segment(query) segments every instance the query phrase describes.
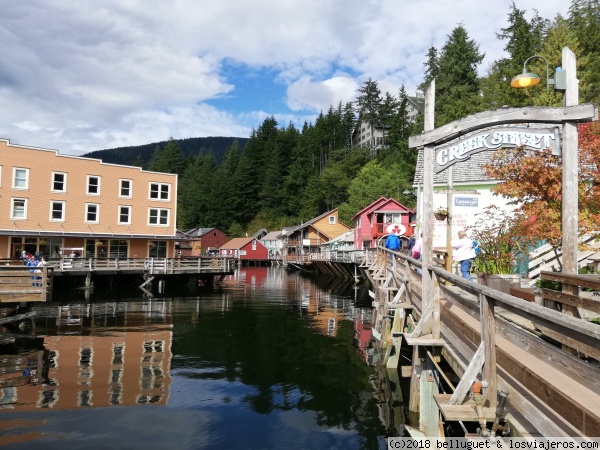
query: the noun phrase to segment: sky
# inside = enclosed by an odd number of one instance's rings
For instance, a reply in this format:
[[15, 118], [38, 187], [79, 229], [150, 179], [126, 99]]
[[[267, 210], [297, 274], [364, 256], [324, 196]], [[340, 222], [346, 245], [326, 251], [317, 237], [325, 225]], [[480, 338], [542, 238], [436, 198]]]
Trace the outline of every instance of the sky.
[[[282, 128], [291, 123], [300, 128], [305, 121], [313, 123], [319, 112], [356, 99], [358, 89], [369, 77], [377, 81], [382, 92], [396, 95], [403, 84], [409, 95], [415, 95], [417, 85], [423, 81], [427, 50], [432, 46], [441, 49], [453, 29], [461, 23], [486, 56], [479, 70], [482, 76], [493, 61], [505, 56], [504, 43], [495, 36], [505, 26], [512, 0], [216, 0], [0, 0], [0, 137], [14, 144], [58, 150], [64, 154], [79, 155], [95, 150], [152, 143], [166, 140], [210, 136], [248, 137], [267, 117], [273, 116]], [[516, 7], [525, 10], [529, 19], [535, 8], [543, 18], [567, 17], [570, 0], [515, 0]]]

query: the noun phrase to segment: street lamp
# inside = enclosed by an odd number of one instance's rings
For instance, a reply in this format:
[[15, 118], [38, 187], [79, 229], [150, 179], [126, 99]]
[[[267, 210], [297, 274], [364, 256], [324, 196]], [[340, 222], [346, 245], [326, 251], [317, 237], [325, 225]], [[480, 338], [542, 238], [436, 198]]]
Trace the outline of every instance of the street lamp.
[[560, 67], [555, 69], [555, 78], [549, 78], [549, 68], [548, 61], [543, 57], [539, 55], [533, 55], [525, 60], [522, 73], [514, 77], [511, 81], [510, 86], [514, 88], [525, 88], [537, 85], [541, 80], [538, 75], [527, 71], [526, 66], [527, 62], [534, 58], [541, 58], [546, 64], [546, 73], [547, 83], [546, 90], [549, 94], [549, 86], [553, 85], [555, 91], [564, 91], [566, 87], [566, 74]]

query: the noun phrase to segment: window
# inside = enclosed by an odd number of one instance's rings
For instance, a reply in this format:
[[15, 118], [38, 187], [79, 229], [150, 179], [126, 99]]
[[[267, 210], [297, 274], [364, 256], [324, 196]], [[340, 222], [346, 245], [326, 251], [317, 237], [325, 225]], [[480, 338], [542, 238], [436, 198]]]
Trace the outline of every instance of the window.
[[131, 224], [131, 206], [123, 206], [119, 205], [119, 210], [118, 223], [121, 224]]
[[127, 258], [128, 252], [128, 240], [122, 240], [110, 239], [109, 242], [109, 257], [113, 259], [118, 258]]
[[99, 206], [98, 204], [86, 203], [86, 209], [85, 222], [88, 223], [98, 223], [99, 221]]
[[167, 241], [160, 241], [149, 241], [149, 249], [148, 256], [152, 258], [165, 258], [167, 255]]
[[150, 183], [150, 199], [159, 200], [169, 200], [169, 191], [170, 185], [165, 183]]
[[148, 221], [149, 225], [154, 225], [169, 226], [169, 209], [151, 208], [149, 210], [149, 219]]
[[17, 198], [11, 198], [11, 219], [27, 219], [27, 199]]
[[252, 251], [256, 251], [257, 247], [257, 243], [256, 240], [253, 240], [252, 243]]
[[336, 217], [334, 216], [329, 216], [329, 224], [335, 224], [336, 222]]
[[54, 192], [66, 192], [66, 184], [67, 174], [65, 173], [57, 172], [53, 172], [52, 175], [52, 182], [51, 191]]
[[120, 179], [120, 184], [119, 197], [126, 198], [131, 198], [132, 196], [132, 180], [126, 179]]
[[65, 202], [63, 201], [52, 201], [51, 204], [50, 221], [64, 221], [65, 219]]
[[90, 195], [100, 195], [100, 177], [96, 176], [89, 176], [88, 174], [87, 181], [87, 194]]
[[29, 169], [19, 168], [14, 167], [13, 172], [13, 189], [28, 189]]

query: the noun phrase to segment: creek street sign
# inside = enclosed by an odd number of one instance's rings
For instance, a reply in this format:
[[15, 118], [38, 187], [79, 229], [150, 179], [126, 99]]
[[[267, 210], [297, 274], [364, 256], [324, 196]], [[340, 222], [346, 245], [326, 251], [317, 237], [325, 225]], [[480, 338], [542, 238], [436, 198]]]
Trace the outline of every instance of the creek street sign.
[[522, 128], [510, 127], [501, 127], [487, 130], [456, 142], [449, 146], [441, 147], [436, 149], [435, 166], [435, 173], [439, 173], [454, 164], [467, 159], [472, 155], [483, 151], [511, 147], [517, 147], [523, 145], [528, 149], [533, 150], [539, 150], [550, 149], [553, 154], [559, 154], [559, 128], [543, 129]]

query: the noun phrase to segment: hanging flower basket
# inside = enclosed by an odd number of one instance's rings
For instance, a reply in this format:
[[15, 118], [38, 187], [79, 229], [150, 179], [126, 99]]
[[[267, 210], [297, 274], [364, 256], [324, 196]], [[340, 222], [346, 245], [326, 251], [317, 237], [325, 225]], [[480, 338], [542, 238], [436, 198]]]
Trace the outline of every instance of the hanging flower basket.
[[96, 241], [95, 245], [98, 247], [102, 246], [105, 244], [101, 241]]
[[155, 243], [153, 242], [149, 242], [148, 241], [147, 246], [151, 248], [154, 247], [155, 247]]
[[438, 208], [434, 213], [435, 218], [440, 221], [447, 220], [448, 214], [448, 210], [445, 208]]

